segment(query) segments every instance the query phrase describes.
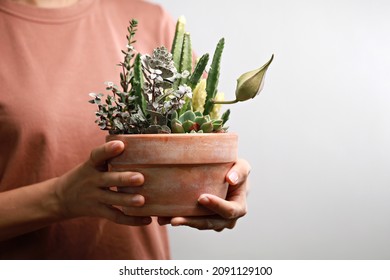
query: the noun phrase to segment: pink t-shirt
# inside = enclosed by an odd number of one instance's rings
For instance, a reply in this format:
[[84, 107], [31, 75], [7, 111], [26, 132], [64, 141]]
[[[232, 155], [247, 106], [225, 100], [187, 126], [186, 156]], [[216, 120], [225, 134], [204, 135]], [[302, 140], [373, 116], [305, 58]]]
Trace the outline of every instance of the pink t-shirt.
[[[0, 6], [0, 192], [59, 176], [88, 158], [91, 149], [104, 143], [107, 132], [100, 130], [94, 122], [96, 106], [88, 103], [90, 91], [106, 93], [104, 81], [112, 81], [119, 85], [119, 67], [115, 65], [122, 60], [121, 49], [125, 49], [128, 22], [135, 17], [139, 22], [135, 48], [142, 53], [151, 52], [153, 48], [163, 45], [170, 47], [174, 29], [174, 21], [160, 6], [139, 0], [81, 0], [74, 6], [58, 9], [44, 9], [2, 0]], [[78, 218], [53, 225], [0, 243], [0, 259], [166, 259], [170, 257], [166, 228], [158, 225], [155, 221], [150, 226], [136, 227], [118, 225], [103, 219], [93, 218]]]

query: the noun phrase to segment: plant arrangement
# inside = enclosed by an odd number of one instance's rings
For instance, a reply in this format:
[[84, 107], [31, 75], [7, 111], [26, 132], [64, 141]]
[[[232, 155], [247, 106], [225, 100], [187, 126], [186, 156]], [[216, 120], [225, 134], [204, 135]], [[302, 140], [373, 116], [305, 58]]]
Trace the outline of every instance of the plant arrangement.
[[138, 22], [133, 18], [129, 23], [126, 50], [122, 50], [124, 57], [123, 62], [118, 64], [121, 69], [120, 76], [120, 87], [111, 82], [106, 82], [106, 90], [110, 91], [103, 103], [104, 93], [89, 93], [93, 99], [89, 102], [97, 105], [96, 122], [101, 129], [108, 130], [110, 134], [146, 134], [169, 133], [202, 133], [227, 132], [226, 122], [229, 120], [230, 110], [226, 110], [223, 114], [219, 113], [222, 104], [230, 104], [251, 99], [258, 95], [262, 88], [265, 74], [273, 59], [273, 54], [270, 60], [258, 69], [245, 73], [238, 78], [235, 99], [231, 101], [225, 101], [222, 94], [218, 92], [221, 59], [225, 43], [224, 38], [220, 39], [215, 49], [209, 68], [206, 70], [211, 56], [207, 53], [201, 56], [194, 65], [193, 60], [193, 53], [190, 35], [185, 29], [185, 17], [180, 17], [177, 22], [173, 43], [170, 52], [165, 46], [157, 47], [152, 54], [145, 54], [137, 53], [134, 46]]

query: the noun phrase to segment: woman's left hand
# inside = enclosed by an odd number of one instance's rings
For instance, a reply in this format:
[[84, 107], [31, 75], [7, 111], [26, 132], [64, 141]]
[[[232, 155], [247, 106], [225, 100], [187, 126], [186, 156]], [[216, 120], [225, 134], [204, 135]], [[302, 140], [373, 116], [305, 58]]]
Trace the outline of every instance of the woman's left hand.
[[226, 176], [226, 180], [229, 184], [226, 200], [210, 194], [203, 194], [198, 198], [198, 203], [216, 213], [215, 215], [198, 217], [183, 217], [163, 218], [159, 218], [159, 222], [161, 225], [166, 224], [170, 224], [173, 226], [180, 226], [184, 225], [202, 230], [210, 230], [221, 231], [226, 228], [231, 229], [235, 227], [236, 221], [247, 213], [247, 205], [246, 200], [248, 189], [248, 180], [247, 180], [250, 170], [250, 164], [245, 160], [239, 159], [229, 171]]

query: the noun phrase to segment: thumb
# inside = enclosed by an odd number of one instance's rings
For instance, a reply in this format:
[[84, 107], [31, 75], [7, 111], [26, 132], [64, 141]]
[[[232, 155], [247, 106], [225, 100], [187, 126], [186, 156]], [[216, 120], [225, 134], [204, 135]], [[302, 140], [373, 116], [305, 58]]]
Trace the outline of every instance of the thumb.
[[231, 169], [229, 171], [226, 176], [226, 179], [229, 184], [234, 186], [239, 184], [242, 183], [247, 180], [247, 178], [249, 175], [251, 168], [250, 164], [245, 160], [243, 159], [238, 159]]
[[107, 160], [119, 155], [124, 149], [124, 143], [121, 141], [111, 141], [109, 142], [104, 144], [92, 150], [90, 156], [90, 160], [91, 164], [95, 167], [99, 167], [105, 165]]

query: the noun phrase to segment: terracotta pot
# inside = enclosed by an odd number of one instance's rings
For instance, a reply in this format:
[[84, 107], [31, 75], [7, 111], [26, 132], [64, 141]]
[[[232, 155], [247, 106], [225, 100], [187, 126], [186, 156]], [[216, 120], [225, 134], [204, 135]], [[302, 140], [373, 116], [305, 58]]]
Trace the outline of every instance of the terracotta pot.
[[125, 152], [108, 163], [111, 171], [139, 171], [145, 176], [145, 184], [141, 187], [118, 187], [119, 191], [131, 193], [138, 193], [144, 196], [146, 201], [144, 207], [123, 207], [125, 214], [136, 216], [197, 216], [214, 214], [205, 208], [199, 205], [197, 201], [200, 195], [206, 193], [217, 195], [222, 198], [226, 197], [228, 185], [225, 179], [227, 173], [237, 159], [238, 136], [234, 133], [218, 133], [202, 134], [152, 134], [130, 135], [108, 135], [106, 141], [121, 140], [125, 145]]

